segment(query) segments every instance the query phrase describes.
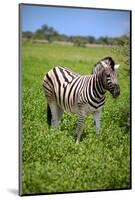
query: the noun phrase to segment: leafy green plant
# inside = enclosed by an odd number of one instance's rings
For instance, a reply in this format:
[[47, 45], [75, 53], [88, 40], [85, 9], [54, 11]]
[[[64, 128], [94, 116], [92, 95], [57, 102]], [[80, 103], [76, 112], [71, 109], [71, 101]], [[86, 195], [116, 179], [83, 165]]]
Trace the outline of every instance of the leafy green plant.
[[114, 52], [119, 55], [121, 59], [126, 65], [130, 65], [130, 36], [126, 35], [122, 36], [124, 37], [119, 38], [119, 41], [117, 46], [113, 48]]

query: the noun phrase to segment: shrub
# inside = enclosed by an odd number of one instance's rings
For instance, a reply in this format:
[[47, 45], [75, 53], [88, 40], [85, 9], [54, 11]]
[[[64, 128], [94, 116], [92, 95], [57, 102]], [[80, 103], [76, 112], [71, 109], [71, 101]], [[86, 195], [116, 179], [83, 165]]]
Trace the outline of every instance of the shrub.
[[127, 65], [130, 65], [130, 37], [128, 35], [124, 35], [124, 36], [119, 38], [119, 41], [118, 46], [114, 47], [113, 49], [114, 53], [117, 53], [115, 54], [120, 55], [120, 58], [122, 61], [123, 62]]

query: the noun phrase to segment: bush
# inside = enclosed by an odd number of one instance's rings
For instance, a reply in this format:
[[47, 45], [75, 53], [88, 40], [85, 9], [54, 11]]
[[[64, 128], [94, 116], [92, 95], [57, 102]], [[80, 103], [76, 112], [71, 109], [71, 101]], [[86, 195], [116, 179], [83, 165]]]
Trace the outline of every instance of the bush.
[[130, 130], [130, 111], [128, 107], [123, 107], [125, 108], [120, 108], [119, 110], [120, 114], [119, 117], [120, 115], [119, 126], [122, 127], [124, 130], [124, 132], [129, 132]]
[[116, 54], [119, 55], [120, 55], [120, 57], [122, 61], [123, 62], [127, 65], [130, 65], [130, 37], [127, 35], [125, 35], [119, 38], [118, 46], [113, 49]]
[[74, 46], [79, 47], [85, 47], [86, 43], [84, 40], [78, 39], [76, 39], [73, 41], [74, 45]]

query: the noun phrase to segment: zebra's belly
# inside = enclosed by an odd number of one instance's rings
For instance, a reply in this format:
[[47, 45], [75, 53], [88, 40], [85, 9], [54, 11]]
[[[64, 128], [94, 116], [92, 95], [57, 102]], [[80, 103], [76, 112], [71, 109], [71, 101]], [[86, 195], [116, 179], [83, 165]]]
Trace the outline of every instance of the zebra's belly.
[[60, 107], [64, 110], [62, 111], [74, 113], [78, 113], [79, 109], [78, 105], [76, 104], [72, 105], [68, 104], [65, 106], [63, 104], [59, 105], [58, 103], [59, 107]]
[[92, 112], [98, 111], [102, 109], [103, 105], [97, 108], [95, 108], [93, 107], [88, 104], [82, 104], [82, 105], [75, 103], [77, 104], [72, 105], [69, 109], [69, 107], [64, 108], [63, 106], [63, 109], [61, 105], [60, 107], [66, 112], [69, 112], [77, 114], [83, 113], [84, 115], [90, 113], [94, 113]]
[[101, 109], [103, 106], [103, 105], [96, 108], [95, 108], [88, 104], [85, 105], [85, 110], [89, 112], [92, 112], [93, 114], [93, 112], [101, 110]]

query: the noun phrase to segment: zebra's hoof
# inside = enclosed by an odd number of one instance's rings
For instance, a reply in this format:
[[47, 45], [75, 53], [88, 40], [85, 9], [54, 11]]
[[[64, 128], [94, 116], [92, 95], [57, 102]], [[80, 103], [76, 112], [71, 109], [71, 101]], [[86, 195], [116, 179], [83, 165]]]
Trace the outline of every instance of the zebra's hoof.
[[78, 145], [80, 141], [78, 140], [76, 140], [76, 144]]
[[97, 130], [96, 133], [96, 135], [100, 135], [101, 134], [101, 130]]
[[73, 134], [75, 138], [77, 135], [77, 133], [75, 132]]

